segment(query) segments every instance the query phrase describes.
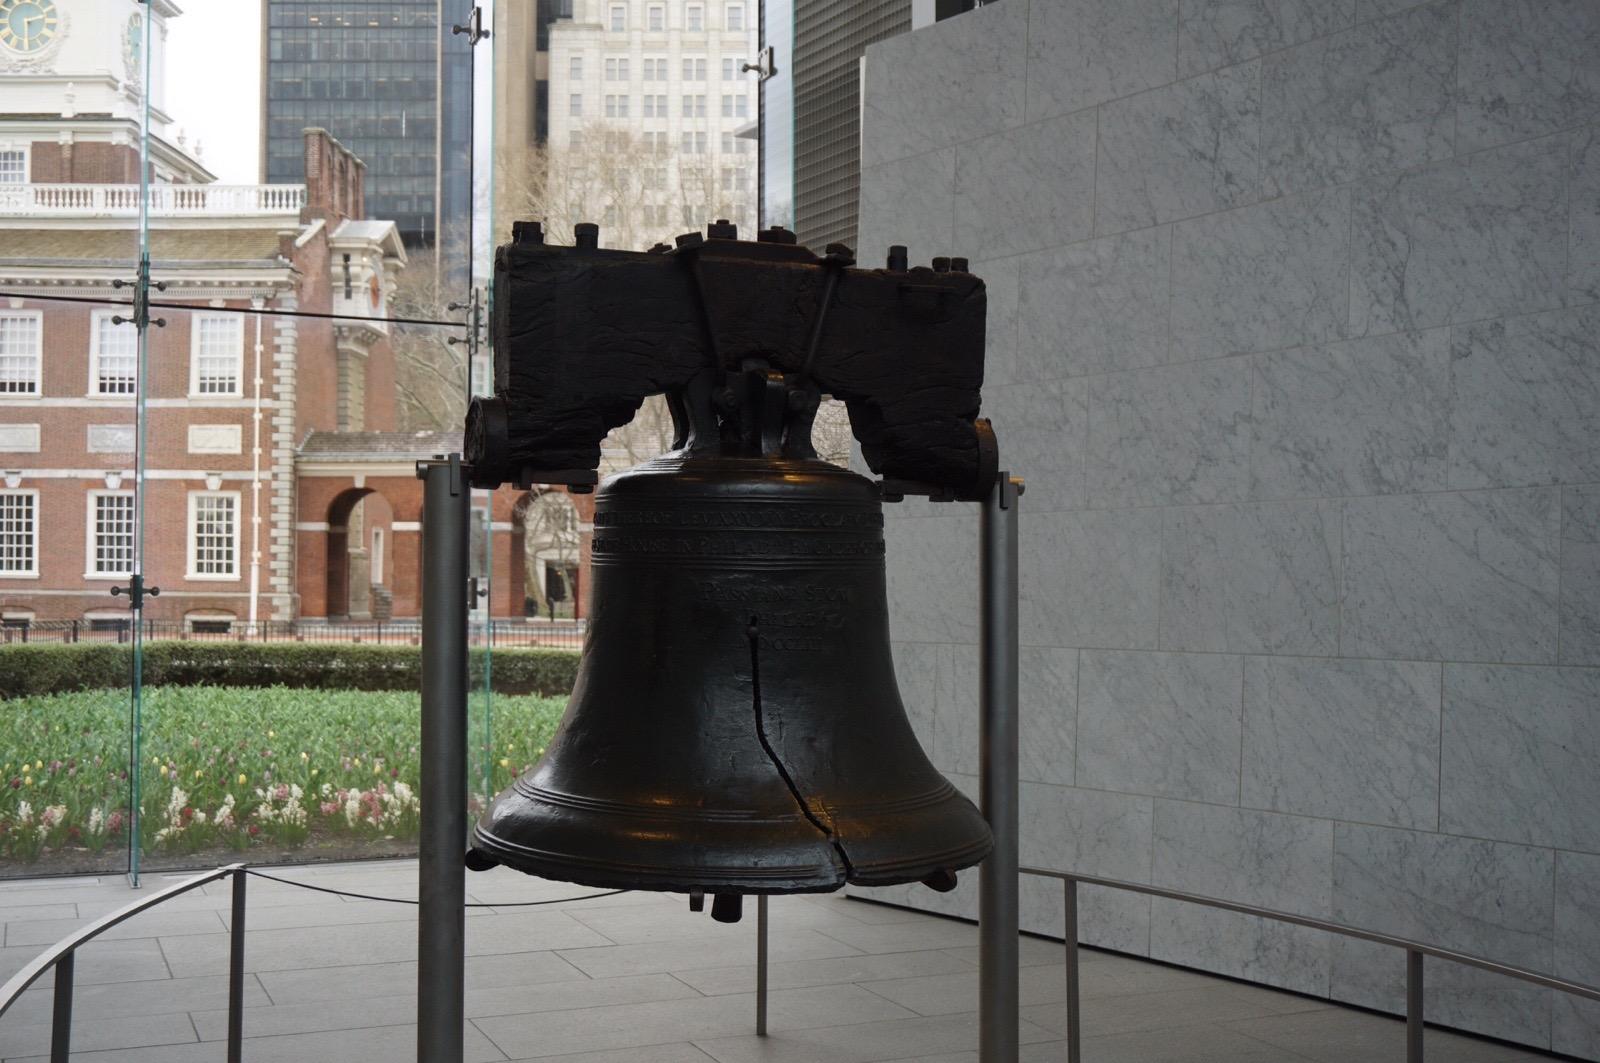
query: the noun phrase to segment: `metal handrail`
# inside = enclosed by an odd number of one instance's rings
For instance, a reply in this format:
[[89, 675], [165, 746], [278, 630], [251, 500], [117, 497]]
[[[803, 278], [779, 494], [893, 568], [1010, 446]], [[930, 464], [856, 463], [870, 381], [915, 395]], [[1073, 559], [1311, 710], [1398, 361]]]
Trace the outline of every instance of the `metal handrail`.
[[1402, 949], [1407, 955], [1406, 1023], [1407, 1063], [1422, 1063], [1424, 1022], [1423, 983], [1423, 958], [1428, 955], [1600, 1002], [1600, 988], [1556, 977], [1541, 972], [1386, 933], [1362, 929], [1322, 919], [1155, 886], [1099, 877], [1025, 866], [1018, 869], [1021, 874], [1062, 880], [1064, 889], [1067, 1002], [1067, 1039], [1068, 1063], [1081, 1063], [1081, 1034], [1079, 989], [1077, 885], [1092, 885], [1210, 907], [1304, 927]]
[[232, 875], [232, 919], [230, 928], [229, 995], [227, 1051], [228, 1063], [240, 1063], [242, 1050], [243, 988], [243, 956], [247, 870], [242, 862], [211, 870], [166, 888], [105, 915], [51, 946], [0, 986], [0, 1016], [4, 1015], [22, 994], [54, 966], [56, 973], [52, 1012], [51, 1063], [67, 1063], [69, 1057], [76, 949], [113, 927], [169, 899]]

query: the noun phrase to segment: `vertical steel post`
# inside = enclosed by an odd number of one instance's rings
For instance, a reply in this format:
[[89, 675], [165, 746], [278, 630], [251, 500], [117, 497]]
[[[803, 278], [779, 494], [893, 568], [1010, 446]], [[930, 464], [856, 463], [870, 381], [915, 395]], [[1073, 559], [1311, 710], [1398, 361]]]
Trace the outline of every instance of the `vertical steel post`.
[[756, 984], [756, 1034], [763, 1037], [767, 1035], [768, 999], [768, 897], [760, 894], [757, 899], [757, 961]]
[[980, 1063], [1018, 1063], [1018, 975], [1019, 887], [1018, 825], [1018, 502], [1022, 484], [1003, 471], [983, 505], [980, 525], [981, 671], [981, 808], [994, 836], [994, 847], [980, 871]]
[[421, 463], [418, 476], [424, 480], [423, 547], [421, 781], [421, 818], [419, 851], [418, 1008], [417, 1055], [418, 1063], [462, 1063], [464, 1051], [464, 983], [466, 795], [467, 600], [469, 493], [458, 453], [447, 460]]
[[68, 951], [56, 962], [53, 1004], [52, 1029], [50, 1057], [51, 1063], [69, 1063], [70, 1056], [71, 1024], [74, 984], [75, 951]]
[[242, 867], [232, 873], [232, 910], [230, 930], [227, 1054], [227, 1063], [242, 1063], [244, 963], [247, 876]]
[[1406, 981], [1406, 1063], [1423, 1063], [1424, 1055], [1424, 954], [1409, 948], [1406, 953], [1407, 962]]
[[1066, 1002], [1067, 1022], [1067, 1053], [1068, 1063], [1081, 1063], [1080, 999], [1081, 995], [1080, 975], [1078, 899], [1079, 884], [1077, 880], [1069, 878], [1064, 880]]

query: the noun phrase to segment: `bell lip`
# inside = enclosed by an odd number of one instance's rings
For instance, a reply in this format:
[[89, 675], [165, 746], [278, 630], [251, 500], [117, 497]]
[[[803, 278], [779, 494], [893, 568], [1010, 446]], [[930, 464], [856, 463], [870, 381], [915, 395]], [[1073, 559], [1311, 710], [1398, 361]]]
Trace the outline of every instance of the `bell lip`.
[[635, 865], [608, 865], [589, 859], [577, 861], [561, 855], [511, 843], [487, 833], [480, 826], [474, 828], [471, 848], [486, 853], [503, 865], [533, 876], [600, 888], [661, 892], [735, 892], [752, 895], [833, 892], [847, 884], [845, 872], [828, 851], [830, 862], [809, 869], [798, 867], [703, 869], [688, 877], [682, 869], [663, 870]]
[[702, 869], [693, 876], [685, 876], [683, 868], [665, 871], [639, 866], [608, 865], [589, 859], [577, 861], [546, 851], [510, 843], [474, 826], [471, 849], [489, 855], [495, 862], [528, 875], [598, 888], [664, 892], [735, 892], [753, 895], [777, 895], [832, 892], [847, 886], [884, 886], [919, 883], [938, 870], [958, 871], [975, 866], [987, 858], [993, 848], [993, 837], [986, 830], [980, 840], [944, 853], [920, 856], [914, 863], [908, 861], [852, 864], [848, 874], [830, 851], [830, 874], [809, 873], [798, 867]]

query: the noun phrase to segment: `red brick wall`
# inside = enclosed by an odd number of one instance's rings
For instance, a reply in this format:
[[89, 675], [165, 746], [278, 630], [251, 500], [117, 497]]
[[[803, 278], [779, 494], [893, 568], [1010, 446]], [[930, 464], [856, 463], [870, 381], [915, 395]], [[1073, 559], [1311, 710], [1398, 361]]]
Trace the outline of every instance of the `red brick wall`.
[[138, 151], [134, 146], [95, 142], [82, 142], [65, 145], [51, 141], [32, 142], [30, 153], [30, 179], [36, 183], [67, 183], [126, 184], [137, 183], [139, 179]]

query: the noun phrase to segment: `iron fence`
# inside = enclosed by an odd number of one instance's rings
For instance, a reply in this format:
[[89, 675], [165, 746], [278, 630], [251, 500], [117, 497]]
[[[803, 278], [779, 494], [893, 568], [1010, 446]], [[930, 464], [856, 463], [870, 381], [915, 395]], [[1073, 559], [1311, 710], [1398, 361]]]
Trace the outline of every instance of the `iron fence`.
[[[169, 640], [254, 643], [329, 643], [416, 646], [421, 644], [421, 621], [409, 619], [380, 622], [345, 622], [265, 621], [261, 622], [145, 619], [140, 622], [141, 635], [147, 640]], [[499, 648], [543, 648], [582, 649], [587, 621], [530, 619], [496, 619], [469, 624], [469, 645]], [[30, 643], [56, 644], [85, 642], [126, 643], [132, 639], [132, 620], [33, 620], [0, 626], [0, 645]]]

